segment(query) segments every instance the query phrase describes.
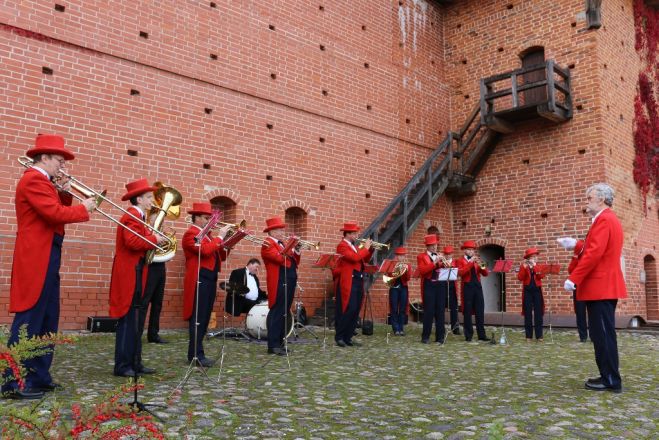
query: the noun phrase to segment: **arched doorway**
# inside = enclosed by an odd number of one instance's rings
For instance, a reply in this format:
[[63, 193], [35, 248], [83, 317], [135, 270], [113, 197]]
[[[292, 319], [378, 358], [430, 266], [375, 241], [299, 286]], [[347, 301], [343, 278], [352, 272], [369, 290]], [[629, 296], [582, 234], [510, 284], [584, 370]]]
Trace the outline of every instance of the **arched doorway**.
[[[524, 51], [520, 56], [522, 63], [522, 68], [525, 68], [545, 63], [545, 54], [544, 47], [538, 46], [534, 46]], [[547, 91], [546, 86], [529, 89], [522, 92], [520, 98], [520, 105], [530, 105], [545, 102], [547, 101]], [[546, 75], [545, 70], [541, 69], [524, 74], [522, 78], [522, 85], [536, 82], [545, 79]]]
[[[485, 312], [505, 311], [505, 298], [502, 298], [502, 293], [505, 288], [505, 277], [502, 285], [500, 276], [490, 271], [489, 276], [480, 278], [483, 289]], [[487, 267], [491, 270], [496, 260], [504, 258], [504, 248], [500, 246], [492, 244], [488, 244], [479, 248], [479, 253], [482, 259], [487, 263]]]
[[645, 255], [644, 260], [645, 288], [647, 319], [650, 320], [659, 320], [659, 298], [656, 259], [651, 255]]
[[307, 240], [311, 239], [307, 235], [307, 214], [302, 208], [296, 207], [289, 207], [285, 212], [285, 222], [287, 225], [287, 233], [290, 234], [295, 235], [303, 239]]

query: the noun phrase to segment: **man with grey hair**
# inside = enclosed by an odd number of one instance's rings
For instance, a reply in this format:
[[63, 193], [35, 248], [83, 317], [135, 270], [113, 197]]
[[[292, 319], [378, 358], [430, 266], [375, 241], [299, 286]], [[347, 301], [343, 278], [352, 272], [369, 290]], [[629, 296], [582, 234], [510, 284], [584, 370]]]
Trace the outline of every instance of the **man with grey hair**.
[[564, 284], [565, 291], [572, 291], [578, 286], [576, 292], [577, 300], [586, 302], [591, 339], [594, 345], [596, 362], [600, 372], [600, 377], [588, 379], [585, 385], [586, 389], [597, 391], [610, 391], [618, 393], [622, 391], [622, 383], [619, 371], [619, 362], [615, 326], [615, 311], [618, 299], [623, 299], [627, 297], [626, 287], [621, 268], [621, 258], [623, 242], [623, 233], [621, 224], [614, 212], [610, 209], [613, 205], [614, 191], [608, 184], [599, 183], [590, 187], [586, 192], [587, 202], [586, 211], [592, 218], [592, 223], [585, 240], [583, 249], [577, 258], [577, 263]]

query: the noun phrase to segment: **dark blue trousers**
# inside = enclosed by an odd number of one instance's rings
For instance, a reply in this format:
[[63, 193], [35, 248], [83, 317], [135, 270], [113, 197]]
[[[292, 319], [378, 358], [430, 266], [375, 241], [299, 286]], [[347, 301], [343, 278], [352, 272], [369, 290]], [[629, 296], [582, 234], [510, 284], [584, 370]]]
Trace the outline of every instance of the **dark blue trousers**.
[[408, 298], [408, 287], [400, 284], [397, 286], [389, 289], [390, 315], [391, 324], [393, 332], [403, 332], [405, 321], [405, 314]]
[[280, 267], [279, 280], [277, 293], [277, 297], [273, 306], [269, 311], [266, 320], [268, 339], [268, 348], [272, 349], [279, 348], [283, 346], [286, 333], [291, 328], [285, 324], [293, 318], [290, 310], [294, 299], [294, 295], [297, 284], [297, 269], [294, 262], [291, 268]]
[[126, 314], [118, 319], [115, 340], [114, 369], [114, 375], [124, 375], [130, 370], [139, 370], [142, 362], [141, 356], [142, 350], [141, 340], [139, 337], [139, 326], [142, 292], [142, 278], [143, 262], [141, 259], [135, 268], [135, 288], [131, 305]]
[[353, 270], [351, 291], [345, 312], [342, 311], [342, 303], [340, 287], [340, 282], [336, 294], [336, 305], [335, 326], [336, 332], [335, 337], [335, 341], [339, 341], [350, 342], [356, 329], [364, 293], [363, 286], [363, 273], [359, 271]]
[[[19, 341], [19, 331], [22, 326], [27, 325], [27, 337], [41, 336], [57, 332], [60, 308], [60, 277], [59, 273], [61, 258], [61, 251], [63, 236], [55, 235], [51, 246], [50, 257], [43, 288], [37, 302], [31, 309], [16, 313], [11, 327], [9, 339], [7, 345], [11, 346]], [[27, 371], [25, 379], [25, 387], [29, 389], [50, 385], [53, 381], [49, 371], [53, 357], [53, 351], [44, 355], [24, 361], [24, 366]], [[6, 392], [15, 390], [18, 386], [15, 380], [4, 384], [1, 391]], [[8, 370], [5, 375], [9, 374]]]
[[617, 304], [617, 300], [599, 300], [597, 301], [585, 301], [587, 307], [590, 336], [594, 346], [595, 356], [596, 362], [604, 385], [613, 388], [620, 388], [622, 385], [619, 370], [619, 360], [615, 327], [615, 311]]
[[586, 341], [588, 338], [588, 326], [586, 305], [585, 301], [576, 301], [576, 289], [573, 293], [573, 301], [574, 309], [576, 317], [576, 323], [579, 336], [581, 341]]
[[543, 339], [543, 300], [541, 290], [537, 287], [532, 288], [524, 287], [524, 302], [523, 306], [524, 316], [524, 322], [526, 338], [529, 339], [533, 338], [534, 329], [536, 339]]
[[140, 310], [139, 332], [141, 337], [143, 333], [148, 309], [150, 304], [149, 321], [147, 335], [147, 341], [153, 341], [158, 338], [160, 313], [162, 309], [166, 279], [166, 269], [164, 261], [150, 264], [147, 276], [145, 291], [143, 297], [142, 306]]
[[[200, 360], [206, 359], [203, 347], [203, 340], [206, 334], [214, 304], [216, 298], [218, 273], [202, 268], [199, 273], [198, 303], [193, 302], [192, 314], [189, 320], [189, 332], [188, 361], [191, 361], [195, 357]], [[195, 330], [196, 325], [196, 335]]]
[[455, 284], [455, 281], [440, 281], [440, 288], [441, 292], [445, 292], [447, 297], [446, 302], [448, 306], [450, 314], [450, 318], [451, 330], [455, 333], [459, 331], [458, 312], [458, 302]]
[[435, 324], [435, 340], [438, 342], [443, 342], [445, 338], [445, 319], [446, 297], [445, 292], [441, 292], [441, 287], [439, 282], [435, 282], [424, 278], [423, 310], [424, 312], [423, 321], [422, 340], [428, 340], [432, 331], [433, 321]]
[[[484, 298], [481, 284], [477, 281], [473, 281], [464, 285], [464, 302], [463, 307], [464, 329], [465, 339], [470, 341], [473, 337], [472, 310], [475, 311], [477, 335], [479, 339], [484, 339], [486, 336], [484, 325]], [[472, 281], [475, 277], [472, 273]]]

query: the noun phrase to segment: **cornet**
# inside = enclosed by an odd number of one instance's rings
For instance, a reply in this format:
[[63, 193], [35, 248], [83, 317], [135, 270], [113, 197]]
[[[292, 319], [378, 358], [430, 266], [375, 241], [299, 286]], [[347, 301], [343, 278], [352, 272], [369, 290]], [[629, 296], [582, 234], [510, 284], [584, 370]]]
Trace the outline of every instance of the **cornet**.
[[[386, 244], [377, 242], [373, 240], [371, 246], [376, 249], [378, 250], [382, 250], [384, 249], [389, 250], [390, 246], [390, 244]], [[364, 242], [368, 239], [366, 238], [360, 238], [356, 241], [360, 243], [358, 247], [363, 249], [364, 245]]]

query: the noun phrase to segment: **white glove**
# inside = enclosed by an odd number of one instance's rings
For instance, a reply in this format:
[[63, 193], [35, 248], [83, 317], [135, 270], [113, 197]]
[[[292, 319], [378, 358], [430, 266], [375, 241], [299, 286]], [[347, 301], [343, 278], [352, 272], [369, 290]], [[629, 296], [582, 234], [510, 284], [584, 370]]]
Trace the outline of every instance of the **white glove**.
[[577, 240], [573, 238], [569, 237], [560, 237], [562, 238], [557, 238], [557, 242], [565, 249], [567, 250], [571, 250], [575, 248]]
[[575, 284], [571, 281], [572, 280], [567, 279], [564, 284], [564, 290], [569, 291], [574, 291], [576, 288]]

